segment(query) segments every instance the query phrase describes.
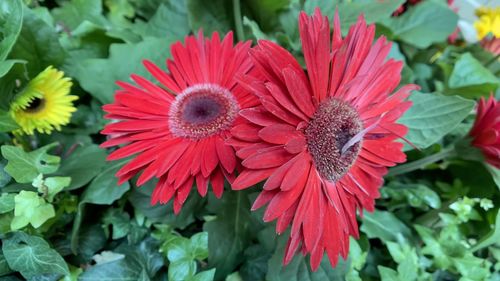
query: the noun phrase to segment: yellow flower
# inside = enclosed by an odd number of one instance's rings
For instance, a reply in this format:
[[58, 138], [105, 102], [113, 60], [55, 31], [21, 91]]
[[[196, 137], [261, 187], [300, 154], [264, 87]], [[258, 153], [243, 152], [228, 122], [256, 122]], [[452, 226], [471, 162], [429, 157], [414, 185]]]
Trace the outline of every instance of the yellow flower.
[[10, 113], [12, 117], [21, 128], [15, 131], [14, 133], [33, 135], [35, 131], [47, 134], [54, 130], [60, 130], [62, 126], [69, 123], [71, 115], [76, 109], [72, 104], [78, 97], [69, 94], [72, 83], [70, 78], [65, 77], [63, 72], [49, 66], [43, 72], [39, 73], [13, 101], [10, 106]]
[[500, 38], [500, 7], [494, 8], [482, 7], [476, 10], [476, 14], [480, 19], [473, 24], [477, 32], [478, 39], [483, 39], [491, 34], [496, 38]]

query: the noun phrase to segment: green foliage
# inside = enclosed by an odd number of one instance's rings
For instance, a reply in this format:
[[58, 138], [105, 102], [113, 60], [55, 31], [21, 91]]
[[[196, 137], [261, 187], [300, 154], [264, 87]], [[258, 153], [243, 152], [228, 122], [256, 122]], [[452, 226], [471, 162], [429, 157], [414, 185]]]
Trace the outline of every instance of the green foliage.
[[[494, 94], [498, 97], [500, 61], [477, 44], [464, 42], [448, 43], [447, 38], [457, 27], [457, 14], [441, 0], [427, 0], [415, 5], [407, 5], [404, 14], [394, 15], [404, 0], [330, 0], [213, 0], [0, 0], [0, 145], [0, 280], [105, 280], [270, 281], [377, 280], [500, 281], [500, 170], [484, 162], [484, 156], [471, 143], [468, 133], [473, 123], [476, 99]], [[236, 40], [272, 40], [288, 50], [304, 65], [297, 21], [300, 11], [311, 13], [319, 7], [332, 23], [337, 8], [344, 36], [362, 13], [367, 21], [376, 25], [376, 37], [383, 35], [394, 43], [388, 57], [404, 62], [401, 85], [415, 82], [422, 90], [408, 97], [414, 104], [399, 121], [410, 129], [405, 137], [410, 144], [404, 147], [409, 163], [390, 168], [373, 211], [359, 213], [359, 239], [350, 238], [349, 255], [345, 261], [341, 256], [333, 269], [325, 254], [317, 271], [311, 271], [308, 256], [297, 254], [286, 267], [282, 265], [288, 234], [275, 235], [275, 223], [262, 223], [263, 210], [249, 211], [261, 185], [247, 191], [231, 191], [228, 185], [221, 199], [199, 196], [194, 186], [180, 213], [175, 216], [172, 202], [151, 206], [151, 195], [157, 183], [156, 178], [137, 188], [131, 181], [118, 186], [115, 174], [127, 160], [110, 163], [105, 160], [110, 151], [99, 147], [106, 137], [99, 134], [106, 122], [102, 106], [113, 101], [117, 80], [129, 82], [132, 73], [154, 80], [141, 63], [146, 58], [165, 70], [165, 59], [172, 59], [169, 45], [201, 30], [206, 36], [216, 31], [222, 37], [232, 29]], [[37, 74], [50, 65], [62, 70], [73, 81], [72, 94], [80, 96], [69, 125], [50, 135], [21, 136], [10, 132], [19, 128], [9, 113], [10, 102]]]

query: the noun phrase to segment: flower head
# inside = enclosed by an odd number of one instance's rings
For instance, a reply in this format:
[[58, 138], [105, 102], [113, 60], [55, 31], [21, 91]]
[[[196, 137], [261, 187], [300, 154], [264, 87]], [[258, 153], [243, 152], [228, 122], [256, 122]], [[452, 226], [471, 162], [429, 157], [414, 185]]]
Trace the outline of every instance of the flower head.
[[253, 210], [269, 203], [264, 215], [264, 221], [277, 220], [276, 232], [283, 233], [291, 223], [291, 231], [284, 259], [285, 264], [289, 262], [301, 244], [303, 254], [310, 253], [312, 269], [318, 267], [325, 251], [334, 267], [339, 254], [346, 258], [349, 247], [349, 236], [358, 236], [356, 212], [363, 209], [374, 210], [374, 199], [378, 197], [383, 175], [387, 173], [387, 167], [407, 160], [402, 150], [403, 144], [395, 141], [406, 134], [408, 128], [395, 122], [411, 105], [406, 99], [410, 91], [419, 88], [414, 85], [403, 86], [393, 94], [401, 79], [402, 62], [386, 58], [392, 46], [383, 36], [373, 44], [375, 29], [373, 25], [367, 26], [363, 16], [359, 18], [346, 37], [342, 39], [338, 15], [335, 16], [333, 38], [330, 42], [330, 26], [327, 18], [317, 9], [312, 18], [301, 12], [299, 19], [299, 28], [307, 72], [303, 70], [295, 58], [286, 50], [271, 42], [263, 40], [250, 52], [256, 68], [240, 82], [261, 100], [258, 106], [240, 111], [248, 122], [234, 127], [231, 131], [234, 137], [227, 141], [236, 148], [244, 169], [232, 185], [234, 189], [242, 189], [266, 179], [263, 190], [254, 203]]
[[72, 112], [77, 111], [72, 102], [78, 98], [77, 96], [69, 95], [72, 83], [70, 78], [64, 77], [64, 73], [55, 69], [51, 65], [31, 80], [22, 92], [16, 96], [10, 106], [10, 113], [12, 117], [21, 128], [14, 132], [18, 133], [33, 134], [35, 130], [39, 132], [48, 134], [55, 129], [60, 130], [62, 126], [69, 123]]
[[492, 95], [487, 101], [482, 97], [478, 104], [477, 113], [474, 125], [469, 134], [473, 138], [472, 145], [480, 149], [485, 157], [488, 163], [500, 169], [500, 104]]
[[121, 183], [142, 171], [136, 184], [140, 186], [155, 176], [159, 180], [152, 195], [152, 204], [165, 203], [174, 198], [174, 211], [178, 213], [189, 194], [194, 182], [200, 195], [205, 196], [210, 182], [214, 194], [219, 198], [223, 193], [225, 177], [231, 183], [237, 164], [234, 149], [223, 142], [230, 134], [230, 129], [241, 122], [238, 111], [256, 104], [256, 98], [238, 85], [235, 76], [246, 74], [253, 66], [247, 54], [250, 47], [250, 42], [239, 43], [234, 46], [231, 32], [221, 42], [218, 33], [214, 33], [211, 39], [205, 39], [200, 31], [197, 37], [193, 36], [186, 37], [185, 46], [178, 42], [171, 47], [172, 60], [167, 60], [168, 73], [149, 61], [144, 62], [145, 67], [159, 83], [158, 85], [135, 74], [131, 76], [137, 85], [121, 82], [117, 82], [121, 89], [115, 94], [115, 103], [104, 106], [106, 118], [118, 121], [106, 126], [102, 133], [110, 136], [109, 140], [101, 145], [105, 147], [124, 145], [109, 155], [108, 160], [115, 160], [137, 154], [132, 160], [121, 168], [117, 174]]
[[500, 7], [494, 8], [482, 7], [476, 10], [476, 14], [479, 19], [473, 24], [477, 32], [477, 36], [479, 40], [486, 38], [488, 35], [492, 35], [495, 38], [500, 38]]

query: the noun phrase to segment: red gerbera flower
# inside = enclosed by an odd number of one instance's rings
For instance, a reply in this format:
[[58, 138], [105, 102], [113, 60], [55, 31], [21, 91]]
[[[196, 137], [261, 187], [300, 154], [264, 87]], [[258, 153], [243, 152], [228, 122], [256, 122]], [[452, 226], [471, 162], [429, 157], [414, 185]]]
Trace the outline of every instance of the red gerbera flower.
[[482, 97], [478, 104], [476, 120], [469, 134], [473, 139], [471, 144], [480, 149], [485, 157], [488, 163], [500, 169], [500, 104], [492, 95], [487, 101]]
[[145, 68], [161, 83], [157, 85], [137, 75], [130, 75], [137, 85], [121, 82], [116, 82], [122, 89], [117, 91], [114, 103], [103, 107], [108, 114], [104, 117], [119, 121], [108, 125], [101, 132], [112, 137], [101, 146], [106, 147], [126, 144], [109, 155], [108, 160], [114, 160], [139, 154], [117, 172], [120, 182], [126, 181], [143, 170], [136, 184], [141, 185], [155, 176], [159, 180], [152, 195], [152, 204], [165, 203], [174, 197], [174, 210], [177, 214], [187, 198], [194, 181], [201, 196], [206, 195], [209, 181], [215, 196], [221, 197], [224, 187], [224, 177], [232, 182], [237, 163], [233, 148], [223, 142], [230, 134], [229, 130], [241, 121], [237, 111], [256, 104], [256, 99], [236, 83], [235, 76], [247, 73], [253, 67], [248, 54], [251, 42], [239, 43], [233, 47], [233, 36], [231, 32], [221, 41], [218, 34], [214, 33], [211, 39], [205, 39], [200, 31], [198, 37], [190, 36], [186, 37], [184, 47], [179, 41], [171, 47], [172, 60], [166, 60], [168, 73], [148, 61], [144, 61]]
[[342, 38], [338, 15], [335, 16], [333, 38], [330, 46], [330, 28], [328, 20], [318, 9], [311, 18], [302, 12], [299, 18], [300, 33], [307, 70], [307, 74], [289, 52], [273, 43], [263, 40], [250, 52], [255, 64], [255, 71], [241, 79], [242, 85], [257, 95], [261, 104], [253, 108], [244, 109], [239, 113], [250, 122], [233, 127], [232, 132], [233, 138], [227, 141], [237, 148], [237, 155], [242, 158], [244, 169], [232, 185], [234, 189], [246, 188], [268, 178], [252, 208], [257, 209], [269, 202], [263, 221], [277, 220], [276, 232], [281, 233], [291, 224], [291, 232], [284, 259], [284, 264], [289, 263], [301, 243], [303, 254], [311, 253], [311, 263], [313, 270], [318, 267], [325, 251], [328, 255], [332, 266], [336, 265], [339, 253], [345, 258], [349, 248], [349, 234], [358, 237], [356, 211], [361, 209], [374, 210], [374, 199], [379, 197], [379, 188], [388, 167], [407, 160], [402, 150], [403, 144], [395, 140], [407, 133], [407, 127], [395, 122], [412, 104], [404, 99], [418, 86], [408, 84], [391, 95], [399, 83], [403, 62], [385, 59], [392, 47], [383, 36], [373, 44], [375, 29], [374, 25], [367, 26], [362, 15], [350, 30], [346, 38]]

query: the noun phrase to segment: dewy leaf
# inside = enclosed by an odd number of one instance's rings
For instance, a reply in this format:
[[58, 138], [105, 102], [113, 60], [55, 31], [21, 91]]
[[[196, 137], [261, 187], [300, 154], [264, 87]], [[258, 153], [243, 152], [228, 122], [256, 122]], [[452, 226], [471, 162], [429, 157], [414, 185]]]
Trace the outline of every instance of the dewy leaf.
[[150, 75], [142, 64], [143, 60], [148, 59], [156, 63], [160, 66], [164, 65], [165, 59], [169, 57], [171, 41], [160, 38], [147, 37], [142, 42], [135, 44], [112, 44], [110, 48], [110, 55], [108, 59], [88, 59], [83, 62], [75, 75], [83, 88], [97, 99], [104, 104], [112, 102], [114, 93], [118, 88], [115, 82], [118, 80], [125, 81], [129, 81], [130, 74], [135, 73], [148, 79], [152, 79]]
[[302, 255], [296, 254], [292, 260], [287, 266], [283, 266], [282, 264], [288, 235], [283, 234], [277, 238], [278, 240], [278, 245], [272, 257], [268, 263], [268, 272], [266, 276], [266, 280], [271, 281], [321, 281], [325, 280], [336, 281], [344, 281], [349, 267], [349, 263], [340, 258], [336, 267], [333, 269], [326, 255], [323, 258], [318, 269], [314, 272], [310, 269], [309, 260]]
[[217, 203], [218, 208], [217, 213], [217, 219], [204, 223], [204, 230], [208, 232], [208, 241], [209, 255], [208, 260], [210, 266], [217, 268], [216, 277], [218, 279], [231, 273], [243, 259], [243, 252], [254, 234], [251, 230], [254, 223], [250, 211], [250, 203], [245, 192], [238, 192], [236, 193], [226, 193]]
[[373, 213], [365, 212], [362, 219], [362, 225], [360, 229], [370, 238], [378, 238], [384, 241], [392, 241], [396, 242], [402, 238], [408, 239], [411, 235], [410, 229], [393, 214], [389, 212], [385, 211], [375, 210]]
[[71, 190], [79, 188], [85, 185], [93, 179], [100, 171], [105, 164], [106, 152], [104, 149], [100, 149], [98, 145], [91, 144], [76, 148], [67, 158], [63, 158], [61, 162], [61, 168], [57, 171], [56, 175], [71, 177], [71, 183], [65, 190]]
[[108, 25], [106, 20], [102, 14], [103, 11], [102, 6], [102, 0], [72, 0], [64, 2], [60, 8], [56, 8], [52, 10], [55, 19], [58, 23], [63, 25], [66, 29], [72, 30], [76, 29], [82, 22], [86, 20], [94, 23], [100, 25], [104, 26]]
[[475, 103], [472, 101], [456, 96], [444, 96], [434, 93], [426, 94], [415, 92], [408, 98], [414, 103], [398, 122], [408, 126], [409, 131], [406, 137], [413, 144], [422, 149], [434, 144], [460, 124], [471, 111]]
[[46, 174], [55, 172], [59, 167], [60, 157], [51, 155], [48, 154], [48, 151], [58, 145], [57, 143], [53, 143], [30, 152], [25, 152], [22, 148], [8, 145], [3, 145], [1, 148], [1, 152], [3, 157], [8, 160], [8, 163], [4, 170], [10, 175], [19, 183], [30, 183], [41, 173]]
[[469, 98], [479, 97], [483, 95], [488, 95], [498, 87], [500, 80], [469, 53], [466, 53], [461, 56], [455, 64], [448, 82], [450, 88], [458, 91], [462, 96], [471, 97]]
[[450, 34], [456, 29], [458, 17], [443, 1], [433, 0], [428, 0], [418, 4], [410, 8], [404, 13], [397, 17], [393, 17], [385, 23], [391, 28], [395, 36], [405, 42], [413, 45], [419, 48], [428, 48], [432, 43], [445, 41]]
[[55, 211], [53, 206], [48, 203], [35, 192], [22, 190], [20, 193], [15, 196], [14, 200], [15, 204], [14, 215], [15, 215], [11, 223], [11, 229], [14, 230], [20, 229], [30, 224], [35, 228], [39, 227], [49, 219], [55, 216]]
[[59, 43], [59, 37], [55, 29], [49, 25], [28, 8], [24, 10], [23, 25], [16, 44], [14, 46], [9, 56], [10, 58], [24, 60], [29, 62], [26, 66], [30, 78], [34, 78], [37, 74], [45, 69], [49, 65], [59, 66], [63, 63], [66, 53]]
[[43, 238], [35, 236], [31, 236], [23, 232], [16, 232], [3, 240], [2, 250], [10, 268], [21, 273], [23, 277], [28, 279], [45, 274], [58, 274], [62, 276], [69, 275], [69, 270], [66, 263], [59, 253], [52, 249], [49, 245]]
[[220, 0], [204, 1], [206, 0], [186, 0], [189, 21], [192, 31], [195, 32], [202, 28], [206, 35], [211, 33], [217, 31], [223, 34], [233, 29], [232, 24], [233, 19], [229, 15], [231, 10], [230, 1]]
[[4, 0], [0, 2], [0, 62], [4, 61], [7, 57], [9, 53], [16, 41], [21, 30], [22, 25], [23, 13], [23, 8], [21, 0]]

